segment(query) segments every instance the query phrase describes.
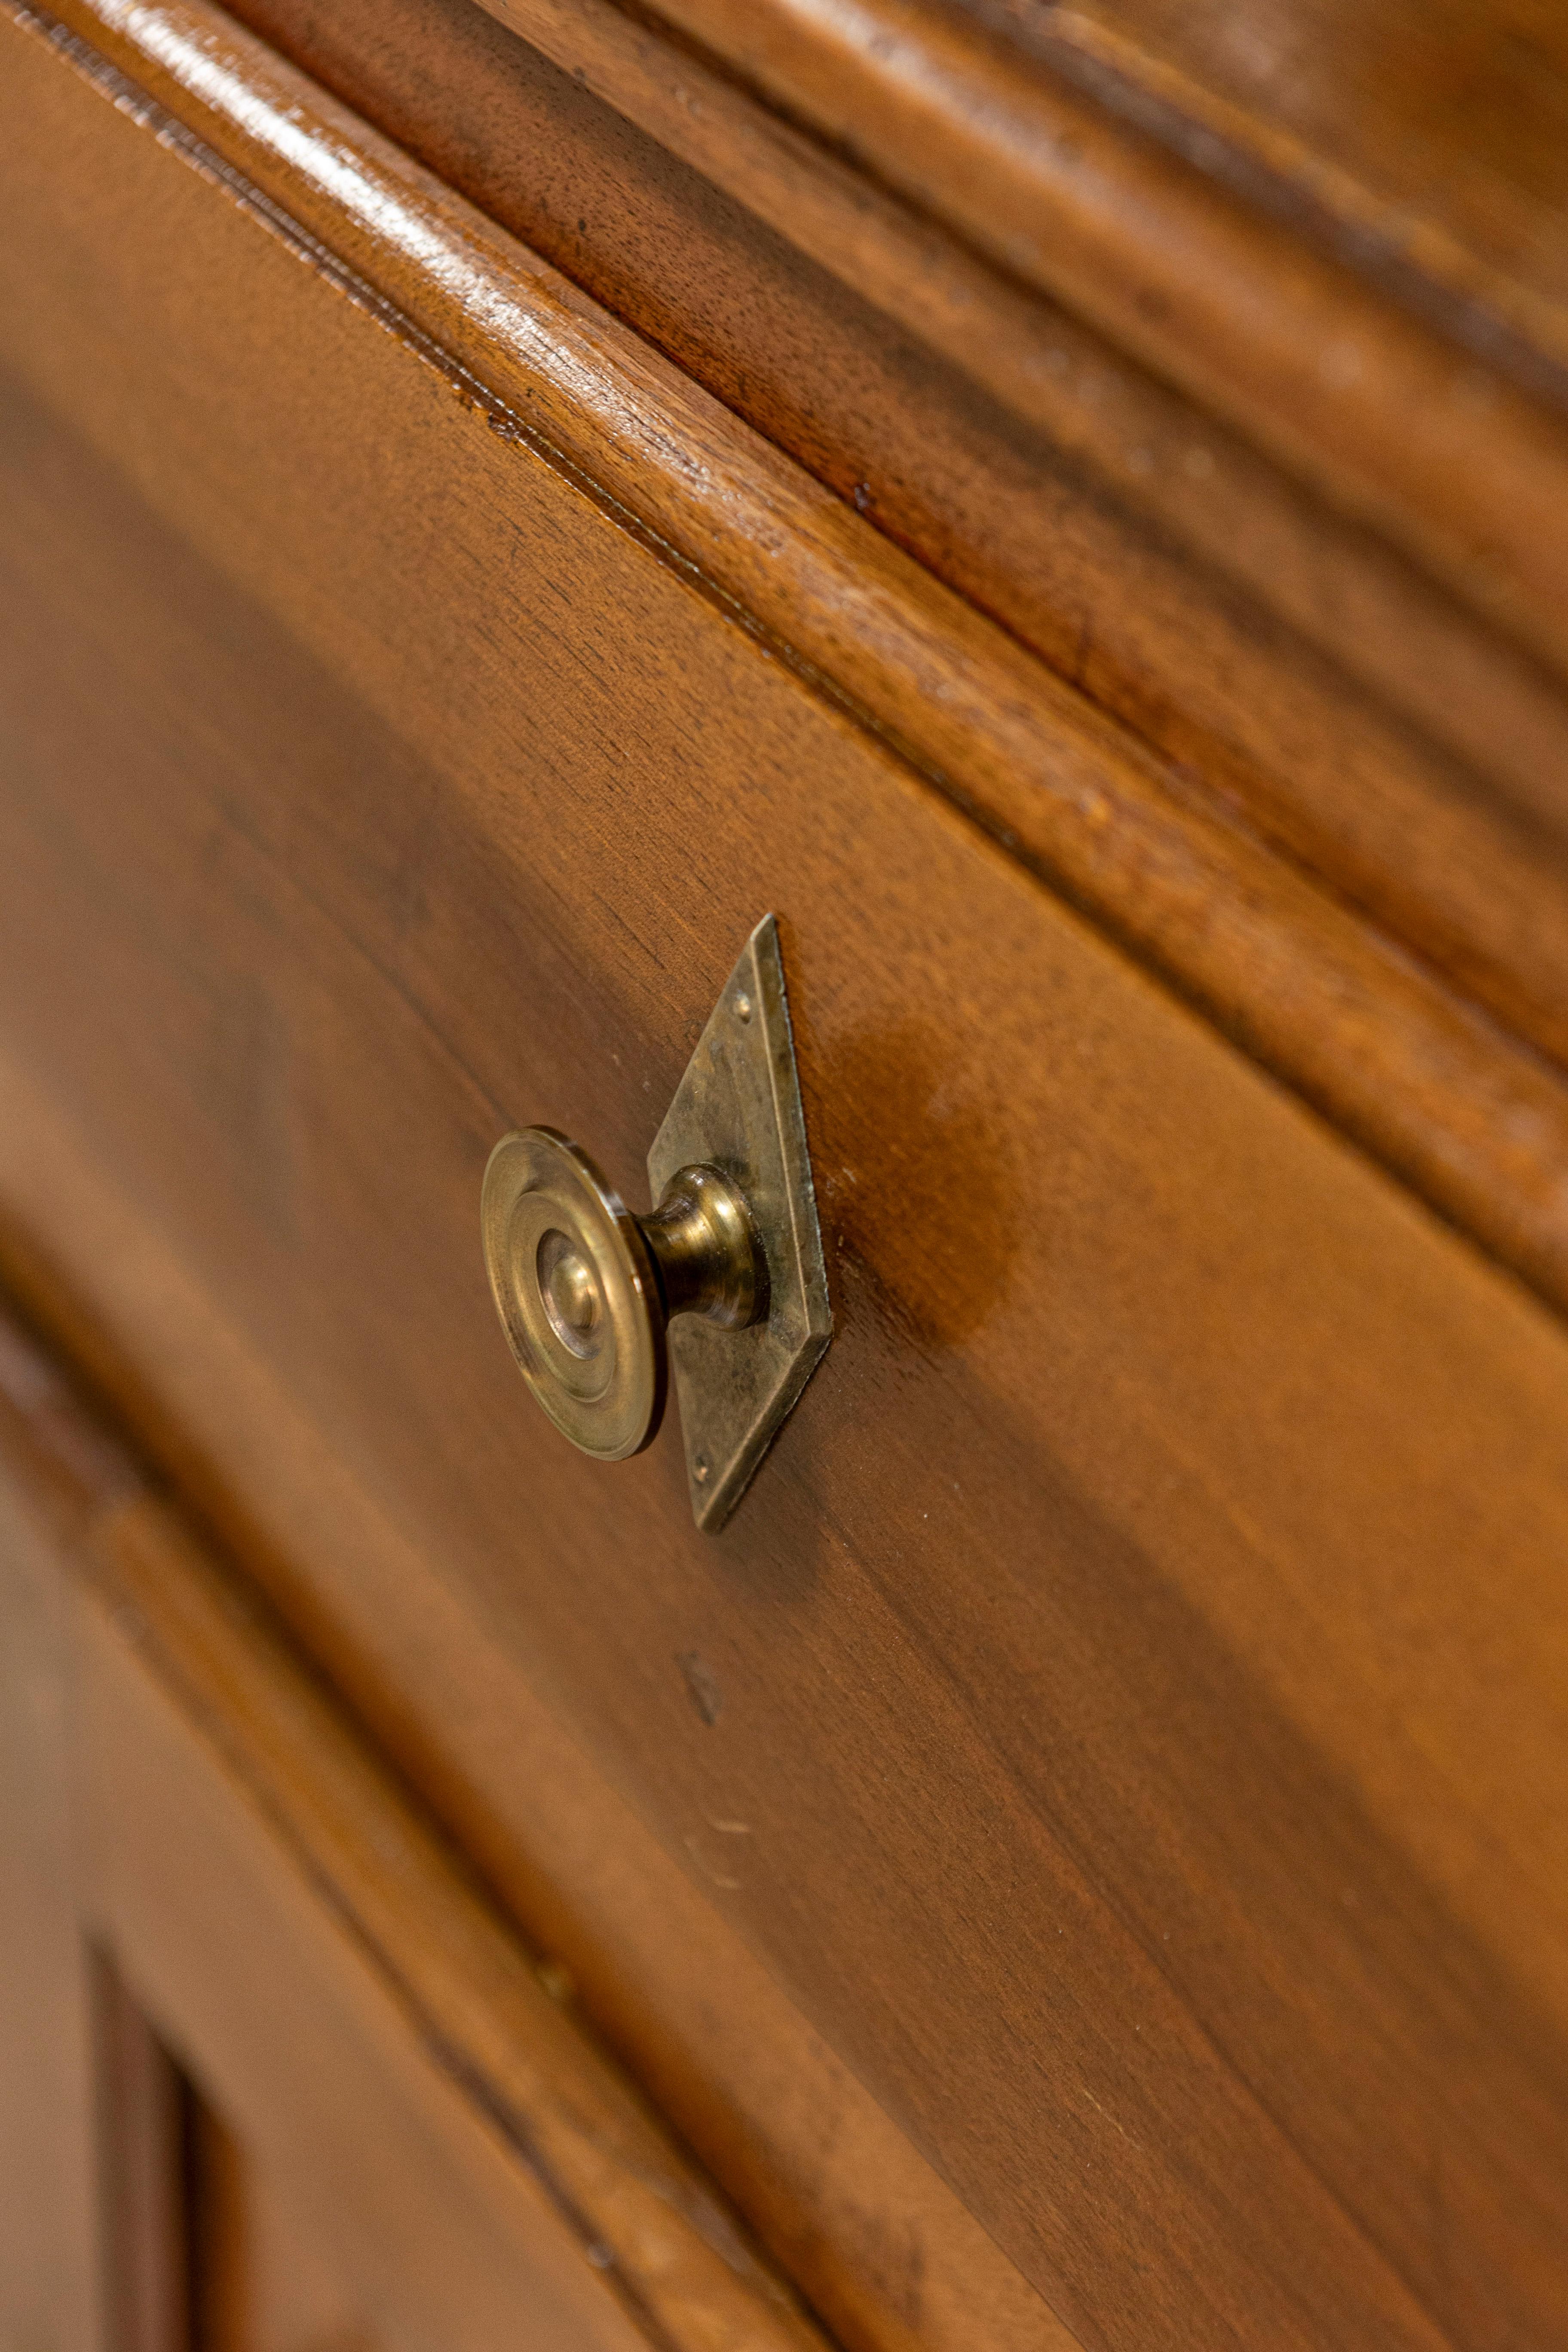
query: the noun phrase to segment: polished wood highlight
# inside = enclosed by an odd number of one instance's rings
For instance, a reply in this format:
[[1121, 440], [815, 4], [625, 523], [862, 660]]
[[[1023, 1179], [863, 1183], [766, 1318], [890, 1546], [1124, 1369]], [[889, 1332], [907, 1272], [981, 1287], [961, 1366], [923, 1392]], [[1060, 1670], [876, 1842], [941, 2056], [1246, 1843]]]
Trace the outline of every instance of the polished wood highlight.
[[[375, 259], [367, 187], [419, 205], [436, 303], [479, 340], [529, 333], [536, 439], [172, 131], [13, 34], [14, 140], [71, 167], [21, 184], [10, 272], [41, 332], [12, 348], [18, 497], [47, 524], [14, 541], [5, 686], [19, 776], [6, 836], [3, 1193], [13, 1265], [243, 1548], [308, 1643], [523, 1917], [540, 1899], [531, 1725], [561, 1717], [625, 1805], [1059, 2317], [1090, 2343], [1550, 2341], [1562, 2309], [1564, 1971], [1561, 1815], [1564, 1338], [1561, 1324], [1073, 913], [885, 738], [647, 530], [649, 507], [725, 550], [733, 506], [768, 488], [776, 581], [810, 583], [847, 634], [834, 674], [873, 675], [859, 637], [931, 592], [563, 289], [475, 322], [486, 225], [443, 244], [441, 198], [367, 139], [346, 152], [256, 89], [258, 136], [290, 150], [302, 213], [346, 186], [342, 247]], [[666, 1454], [595, 1475], [521, 1418], [474, 1247], [473, 1203], [487, 1147], [526, 1100], [596, 1136], [625, 1190], [739, 941], [764, 906], [779, 907], [841, 1336], [731, 1535], [704, 1546]], [[638, 509], [538, 441], [590, 422]], [[989, 1171], [987, 1214], [956, 1229], [948, 1170]], [[173, 60], [223, 103], [237, 47]], [[927, 2326], [910, 2263], [891, 2326]], [[1442, 2229], [1432, 2227], [1430, 2149], [1442, 2148]], [[695, 1656], [724, 1703], [693, 1702]]]
[[[863, 2347], [1544, 2347], [1563, 2341], [1568, 2106], [1568, 1774], [1562, 1699], [1568, 1509], [1563, 1077], [1529, 1041], [1483, 1017], [1455, 960], [1424, 964], [1113, 717], [463, 195], [265, 44], [196, 0], [70, 0], [1, 25], [0, 457], [12, 527], [0, 551], [0, 1256], [185, 1498], [173, 1506], [26, 1371], [15, 1415], [99, 1580], [76, 1623], [94, 1920], [226, 2130], [338, 2223], [329, 2268], [434, 2336], [603, 2342], [815, 2329], [738, 2235], [734, 2260], [685, 2137], [833, 2334]], [[590, 1134], [633, 1205], [649, 1139], [742, 940], [778, 908], [839, 1336], [731, 1528], [699, 1537], [671, 1448], [605, 1471], [524, 1414], [487, 1297], [474, 1224], [487, 1152], [519, 1118]], [[552, 2007], [528, 1948], [563, 1963], [588, 2025]], [[652, 2118], [593, 2035], [606, 2034], [668, 2120]], [[752, 41], [808, 18], [783, 1], [746, 20]]]
[[[1568, 1298], [1568, 1215], [1557, 1171], [1568, 1145], [1568, 1083], [1241, 831], [1173, 796], [1139, 746], [752, 436], [523, 249], [200, 0], [67, 0], [63, 21], [93, 28], [114, 59], [133, 63], [158, 100], [170, 100], [342, 263], [395, 301], [402, 332], [434, 339], [451, 387], [509, 432], [537, 442], [684, 560], [785, 659], [803, 666], [998, 835], [1111, 924], [1245, 1044], [1554, 1300]], [[16, 286], [16, 300], [47, 302], [48, 288]]]
[[246, 19], [410, 152], [672, 356], [700, 382], [1178, 766], [1182, 793], [1205, 793], [1560, 1061], [1566, 1046], [1568, 696], [1525, 655], [1486, 629], [1372, 534], [1355, 527], [1058, 303], [1028, 292], [653, 27], [601, 0], [508, 0], [509, 39], [464, 0], [342, 0], [329, 16], [296, 0], [244, 0]]

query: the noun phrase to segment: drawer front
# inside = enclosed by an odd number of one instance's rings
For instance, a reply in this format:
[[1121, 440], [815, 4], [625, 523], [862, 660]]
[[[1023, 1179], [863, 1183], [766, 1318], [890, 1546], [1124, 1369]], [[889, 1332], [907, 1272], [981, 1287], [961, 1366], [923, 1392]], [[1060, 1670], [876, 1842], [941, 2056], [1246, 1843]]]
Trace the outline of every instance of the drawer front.
[[[217, 171], [7, 22], [5, 719], [9, 767], [0, 869], [1, 1181], [18, 1275], [77, 1327], [334, 1672], [521, 1910], [590, 1870], [535, 1791], [535, 1723], [563, 1725], [698, 1906], [752, 1958], [1054, 2313], [1089, 2344], [1422, 2345], [1563, 2341], [1564, 1342], [1560, 1325], [1031, 878], [819, 679], [803, 674], [625, 509], [522, 431]], [[476, 1244], [479, 1174], [505, 1127], [543, 1119], [584, 1138], [637, 1206], [645, 1151], [740, 942], [766, 908], [779, 911], [837, 1323], [834, 1347], [730, 1529], [697, 1536], [674, 1440], [613, 1469], [578, 1458], [528, 1405], [497, 1331]], [[855, 2325], [930, 2339], [913, 2256], [867, 2298]], [[726, 2004], [723, 1980], [687, 1990], [690, 2018]], [[594, 397], [616, 392], [612, 337]]]

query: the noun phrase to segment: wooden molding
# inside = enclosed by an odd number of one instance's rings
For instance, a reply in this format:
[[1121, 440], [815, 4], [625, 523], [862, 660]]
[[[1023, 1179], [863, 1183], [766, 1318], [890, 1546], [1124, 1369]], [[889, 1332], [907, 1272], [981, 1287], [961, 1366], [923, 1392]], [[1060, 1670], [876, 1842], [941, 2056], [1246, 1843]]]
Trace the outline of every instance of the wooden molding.
[[[674, 38], [607, 0], [479, 0], [489, 13], [973, 380], [1070, 458], [1085, 460], [1117, 495], [1317, 646], [1530, 805], [1559, 756], [1562, 705], [1529, 659], [1455, 610], [1449, 597], [1371, 533], [1303, 490], [1238, 429], [1131, 358], [1083, 318], [988, 260], [962, 236], [788, 121]], [[1514, 713], [1533, 756], [1512, 762], [1495, 713], [1499, 700]]]
[[[982, 1], [975, 16], [991, 16], [1022, 35], [1032, 53], [1127, 123], [1151, 135], [1258, 209], [1271, 211], [1299, 236], [1338, 255], [1362, 277], [1426, 314], [1441, 331], [1562, 410], [1568, 393], [1568, 314], [1563, 304], [1413, 205], [1367, 185], [1322, 142], [1314, 143], [1254, 107], [1237, 103], [1098, 16], [1067, 5], [1025, 14], [1013, 0]], [[1318, 22], [1332, 47], [1332, 17]], [[1471, 18], [1485, 32], [1485, 10], [1474, 10]]]
[[1568, 1087], [1560, 1076], [1251, 835], [1189, 800], [1136, 741], [532, 254], [205, 0], [63, 0], [58, 20], [13, 3], [12, 16], [245, 204], [420, 352], [502, 435], [524, 437], [658, 554], [695, 580], [773, 656], [788, 661], [1225, 1029], [1231, 1037], [1551, 1300], [1568, 1305]]
[[347, 1935], [404, 2016], [422, 2064], [457, 2086], [509, 2160], [531, 2177], [647, 2340], [672, 2352], [744, 2345], [750, 2352], [807, 2352], [826, 2340], [751, 2245], [730, 2210], [573, 2014], [550, 1970], [528, 1956], [434, 1829], [282, 1640], [265, 1608], [225, 1570], [2, 1307], [0, 1311], [0, 1450], [6, 1470], [85, 1580], [95, 1633], [134, 1677], [152, 1680], [195, 1735], [213, 1770], [241, 1789], [253, 1835], [281, 1857], [325, 1938]]
[[667, 0], [659, 12], [785, 109], [1018, 278], [1065, 303], [1339, 504], [1371, 522], [1561, 667], [1568, 658], [1568, 530], [1557, 524], [1568, 476], [1568, 438], [1560, 417], [1336, 262], [1150, 141], [1015, 44], [1000, 45], [954, 10], [914, 0]]

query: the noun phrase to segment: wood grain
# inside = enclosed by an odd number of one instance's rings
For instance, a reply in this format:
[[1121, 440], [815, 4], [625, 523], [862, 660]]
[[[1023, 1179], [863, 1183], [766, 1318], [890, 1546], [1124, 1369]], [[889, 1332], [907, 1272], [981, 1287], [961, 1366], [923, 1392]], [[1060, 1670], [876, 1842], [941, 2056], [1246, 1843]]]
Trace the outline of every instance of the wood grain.
[[971, 16], [1074, 74], [1106, 104], [1260, 208], [1267, 207], [1477, 352], [1563, 403], [1568, 336], [1563, 231], [1568, 206], [1560, 130], [1568, 87], [1568, 47], [1555, 15], [1510, 4], [1412, 5], [1410, 0], [1294, 0], [1274, 13], [1260, 37], [1238, 40], [1222, 5], [1170, 6], [1167, 0], [1092, 0], [1068, 10], [1031, 0], [962, 0]]
[[[749, 2252], [722, 2208], [544, 1990], [532, 1968], [466, 1885], [444, 1850], [335, 1727], [330, 1711], [245, 1616], [167, 1532], [121, 1519], [102, 1545], [114, 1562], [106, 1594], [117, 1630], [126, 1627], [247, 1796], [254, 1826], [223, 1825], [223, 1843], [246, 1858], [265, 1826], [294, 1876], [292, 1908], [312, 1916], [289, 1938], [265, 1894], [226, 1903], [226, 1885], [204, 1884], [200, 1832], [168, 1841], [192, 1863], [182, 1915], [167, 1917], [153, 1853], [173, 1824], [136, 1816], [148, 1764], [127, 1750], [136, 1735], [89, 1717], [103, 1905], [150, 1988], [259, 2147], [285, 2150], [298, 2178], [311, 2133], [340, 2141], [331, 2169], [348, 2159], [368, 2105], [393, 2111], [412, 2066], [386, 2055], [392, 2014], [430, 2082], [420, 2105], [452, 2110], [441, 2137], [477, 2140], [486, 2125], [517, 2183], [479, 2194], [471, 2179], [443, 2185], [437, 2216], [420, 2217], [417, 2178], [398, 2190], [405, 2216], [379, 2210], [384, 2166], [360, 2159], [361, 2179], [325, 2211], [328, 2241], [350, 2252], [355, 2285], [384, 2271], [372, 2317], [389, 2341], [419, 2340], [443, 2321], [465, 2341], [516, 2340], [497, 2325], [518, 2289], [539, 2343], [805, 2347], [822, 2340]], [[308, 1995], [254, 2017], [226, 2015], [233, 1972], [203, 1948], [202, 1920], [232, 1909], [251, 1921], [289, 1989], [301, 1963], [283, 1958], [292, 1939], [308, 1960], [333, 1931], [368, 1958], [389, 2016], [363, 2036], [375, 2053], [323, 2079], [297, 2114], [289, 2107], [323, 2058]], [[452, 2227], [464, 2193], [507, 2212], [514, 2262], [472, 2282], [466, 2314], [447, 2276], [461, 2244]], [[200, 1806], [212, 1774], [187, 1736], [163, 1801], [177, 1823]], [[426, 2312], [418, 2330], [392, 2319], [413, 2273]], [[231, 2032], [255, 2043], [240, 2061], [227, 2044]], [[385, 2078], [365, 2095], [372, 2067]]]
[[[563, 1718], [642, 1821], [1043, 2295], [1090, 2342], [1496, 2345], [1561, 2340], [1563, 2017], [1562, 1328], [1073, 916], [867, 730], [526, 439], [507, 437], [270, 226], [28, 46], [12, 79], [72, 195], [30, 238], [117, 361], [110, 395], [75, 329], [19, 356], [87, 438], [33, 411], [27, 474], [51, 528], [21, 534], [8, 647], [4, 1194], [12, 1232], [78, 1300], [128, 1409], [179, 1434], [180, 1459], [321, 1654], [522, 1910], [538, 1878], [522, 1697]], [[524, 1416], [473, 1250], [473, 1200], [487, 1145], [512, 1117], [556, 1117], [628, 1181], [749, 919], [780, 907], [840, 1325], [833, 1354], [731, 1534], [702, 1545], [667, 1450], [602, 1479]], [[717, 1723], [693, 1709], [676, 1660], [698, 1650], [726, 1698]]]
[[[773, 657], [801, 667], [1030, 863], [1134, 946], [1237, 1039], [1553, 1300], [1568, 1299], [1568, 1087], [1383, 938], [1239, 830], [1181, 799], [1140, 746], [719, 408], [539, 261], [267, 50], [197, 0], [70, 0], [67, 11], [179, 107], [351, 268], [396, 298], [398, 334], [437, 339], [427, 358], [505, 434], [520, 435], [698, 572], [709, 593], [761, 635]], [[79, 314], [16, 355], [82, 422], [108, 388], [101, 365], [68, 341], [100, 331]], [[13, 279], [15, 316], [58, 299], [58, 279]], [[15, 271], [45, 247], [19, 237]], [[110, 434], [111, 402], [86, 429]]]
[[640, 2326], [616, 2292], [614, 2268], [602, 2277], [506, 2134], [410, 2031], [405, 2010], [367, 1961], [349, 1922], [334, 1916], [231, 1780], [213, 1769], [197, 1729], [127, 1654], [121, 1628], [95, 1615], [82, 1628], [84, 1809], [92, 1843], [88, 1896], [151, 2012], [268, 2172], [290, 2181], [319, 2216], [374, 2336], [398, 2352], [450, 2339], [489, 2350], [524, 2339], [548, 2352], [637, 2352], [661, 2336]]
[[[68, 1896], [121, 1954], [176, 2046], [197, 2060], [203, 2088], [234, 2089], [258, 2143], [287, 2152], [283, 2178], [348, 2176], [321, 2201], [319, 2230], [360, 2229], [357, 2268], [380, 2279], [370, 2306], [391, 2347], [469, 2317], [482, 2344], [521, 2279], [540, 2344], [754, 2347], [754, 2352], [805, 2352], [824, 2340], [752, 2252], [724, 2206], [571, 2016], [441, 1841], [289, 1653], [262, 1609], [211, 1559], [172, 1508], [140, 1480], [82, 1473], [101, 1429], [16, 1324], [0, 1320], [0, 1418], [13, 1509], [63, 1484], [78, 1504], [41, 1560], [46, 1596], [68, 1618], [67, 1570], [90, 1581], [83, 1680], [61, 1722], [86, 1787], [84, 1819], [55, 1831], [48, 1852], [64, 1872], [85, 1854], [87, 1885]], [[399, 2091], [427, 2076], [415, 2106], [434, 2118], [437, 2139], [498, 2147], [515, 2179], [500, 2189], [492, 2156], [478, 2212], [501, 2213], [513, 2262], [486, 2266], [458, 2300], [429, 2299], [460, 2247], [435, 2216], [399, 2237], [395, 2214], [377, 2205], [390, 2170], [405, 2202], [430, 2165], [403, 2148], [408, 2126], [393, 2122], [391, 2152], [349, 2154], [364, 2126], [367, 2052], [328, 2059], [311, 2024], [331, 1979], [361, 2040], [383, 2051], [384, 2077], [369, 2102], [395, 2118]], [[132, 2305], [113, 2341], [162, 2352], [184, 2339], [166, 2307], [183, 2282], [149, 2267], [174, 2230], [156, 2228], [155, 2113], [175, 2096], [139, 2011], [115, 1969], [106, 1969], [102, 1996], [107, 2063], [127, 2187], [125, 2284]], [[58, 2293], [43, 2315], [58, 2329], [69, 2307]], [[425, 2302], [423, 2320], [397, 2306], [404, 2291]], [[456, 2180], [436, 2200], [449, 2215]]]
[[[784, 1996], [727, 1922], [673, 1864], [500, 1651], [476, 1650], [394, 1525], [379, 1517], [305, 1423], [292, 1423], [292, 1444], [270, 1462], [285, 1477], [264, 1523], [213, 1474], [196, 1422], [173, 1423], [95, 1323], [9, 1233], [6, 1256], [80, 1353], [134, 1404], [143, 1427], [288, 1600], [292, 1616], [350, 1669], [342, 1678], [388, 1731], [408, 1775], [432, 1794], [533, 1930], [550, 1986], [569, 2000], [574, 1985], [590, 2014], [637, 2063], [641, 2079], [700, 2146], [798, 2277], [831, 2309], [843, 2341], [889, 2352], [1060, 2352], [1076, 2340]], [[389, 1659], [343, 1652], [329, 1632], [334, 1601], [313, 1567], [300, 1577], [277, 1545], [279, 1526], [321, 1525], [319, 1479], [332, 1496], [333, 1556], [351, 1585], [373, 1586], [394, 1555], [404, 1592], [419, 1595], [431, 1674], [412, 1708], [396, 1704]], [[147, 1245], [103, 1200], [109, 1248], [138, 1261], [186, 1338], [186, 1360], [210, 1396], [223, 1395], [246, 1426], [266, 1427], [290, 1408], [254, 1357], [234, 1350], [175, 1261], [163, 1257], [154, 1274]], [[103, 1430], [32, 1341], [5, 1359], [26, 1371], [24, 1443], [11, 1448], [12, 1469], [36, 1487]], [[479, 1755], [447, 1736], [458, 1726], [502, 1727], [506, 1780], [527, 1793], [521, 1823], [491, 1807]], [[48, 1148], [48, 1107], [10, 1096], [34, 1145]], [[30, 1403], [42, 1370], [57, 1409], [40, 1423]], [[1, 1440], [15, 1418], [0, 1413]]]
[[1180, 768], [1184, 791], [1230, 810], [1550, 1055], [1568, 1056], [1567, 701], [1533, 667], [1204, 415], [1054, 305], [1029, 294], [657, 33], [600, 0], [506, 0], [501, 18], [541, 47], [509, 39], [465, 0], [341, 0], [328, 16], [301, 0], [245, 0], [246, 22], [676, 360], [699, 381]]
[[1312, 245], [1290, 236], [1174, 152], [1152, 143], [1042, 61], [1068, 45], [994, 43], [964, 13], [920, 0], [665, 0], [659, 15], [698, 38], [785, 108], [1026, 281], [1062, 300], [1350, 511], [1365, 517], [1562, 669], [1568, 653], [1568, 541], [1533, 524], [1539, 499], [1557, 508], [1568, 446], [1559, 409], [1438, 332]]
[[[1487, 633], [1467, 625], [1419, 579], [1325, 506], [1309, 506], [1260, 453], [1052, 301], [1026, 291], [946, 231], [647, 23], [599, 0], [489, 0], [491, 13], [563, 68], [572, 90], [549, 92], [564, 145], [593, 140], [582, 94], [590, 89], [844, 285], [853, 288], [1093, 473], [1121, 506], [1151, 517], [1196, 559], [1240, 584], [1355, 676], [1382, 688], [1486, 772], [1508, 775], [1515, 789], [1561, 797], [1558, 698]], [[552, 126], [525, 67], [478, 34], [464, 5], [420, 8], [416, 20], [338, 9], [329, 22], [290, 0], [247, 0], [240, 15], [616, 310], [628, 312], [745, 415], [758, 399], [741, 365], [713, 366], [723, 321], [689, 284], [662, 307], [629, 284], [627, 241], [679, 268], [679, 239], [653, 234], [661, 192], [622, 144], [614, 157], [626, 215], [611, 235], [604, 185], [588, 183], [585, 221], [536, 160]], [[832, 477], [941, 572], [953, 561], [943, 532], [920, 527], [899, 471], [878, 444], [899, 431], [895, 404], [863, 436], [859, 469]], [[742, 318], [752, 373], [768, 361], [768, 320], [741, 285], [732, 254], [702, 256]], [[789, 359], [816, 404], [846, 397], [837, 379], [853, 362], [795, 338]], [[756, 420], [809, 464], [825, 458], [778, 394]], [[446, 131], [443, 81], [460, 83], [466, 121], [487, 123], [479, 148]], [[530, 120], [529, 152], [520, 155], [504, 137], [502, 112]], [[1103, 655], [1116, 640], [1115, 610], [1095, 610], [1093, 635]], [[1190, 652], [1179, 699], [1190, 704], [1204, 689]], [[1004, 577], [1028, 572], [1024, 551], [1008, 544]], [[1011, 484], [987, 526], [1005, 534]], [[1237, 630], [1228, 662], [1246, 662], [1249, 635]], [[1123, 593], [1138, 593], [1135, 560], [1124, 556]], [[919, 404], [924, 389], [910, 373], [899, 395]], [[876, 329], [858, 320], [861, 368]], [[1272, 747], [1275, 763], [1303, 756], [1297, 743]], [[1056, 8], [1051, 26], [1066, 33], [1082, 21]], [[1204, 593], [1188, 562], [1187, 594]], [[927, 418], [924, 470], [934, 467]], [[787, 304], [788, 283], [768, 289]], [[1326, 773], [1311, 797], [1333, 790]]]

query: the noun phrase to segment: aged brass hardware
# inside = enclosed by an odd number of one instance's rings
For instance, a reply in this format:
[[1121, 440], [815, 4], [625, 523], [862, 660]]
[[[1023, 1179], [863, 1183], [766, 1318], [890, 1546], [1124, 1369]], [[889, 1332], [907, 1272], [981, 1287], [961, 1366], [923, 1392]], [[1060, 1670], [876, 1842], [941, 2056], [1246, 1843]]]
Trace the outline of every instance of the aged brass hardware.
[[618, 1461], [643, 1450], [658, 1431], [673, 1362], [695, 1519], [710, 1532], [726, 1521], [830, 1339], [831, 1318], [775, 920], [769, 915], [752, 934], [713, 1011], [647, 1158], [654, 1209], [633, 1215], [585, 1151], [554, 1129], [540, 1126], [507, 1135], [496, 1146], [486, 1171], [480, 1214], [486, 1261], [499, 1315], [524, 1379], [551, 1420], [586, 1454]]

